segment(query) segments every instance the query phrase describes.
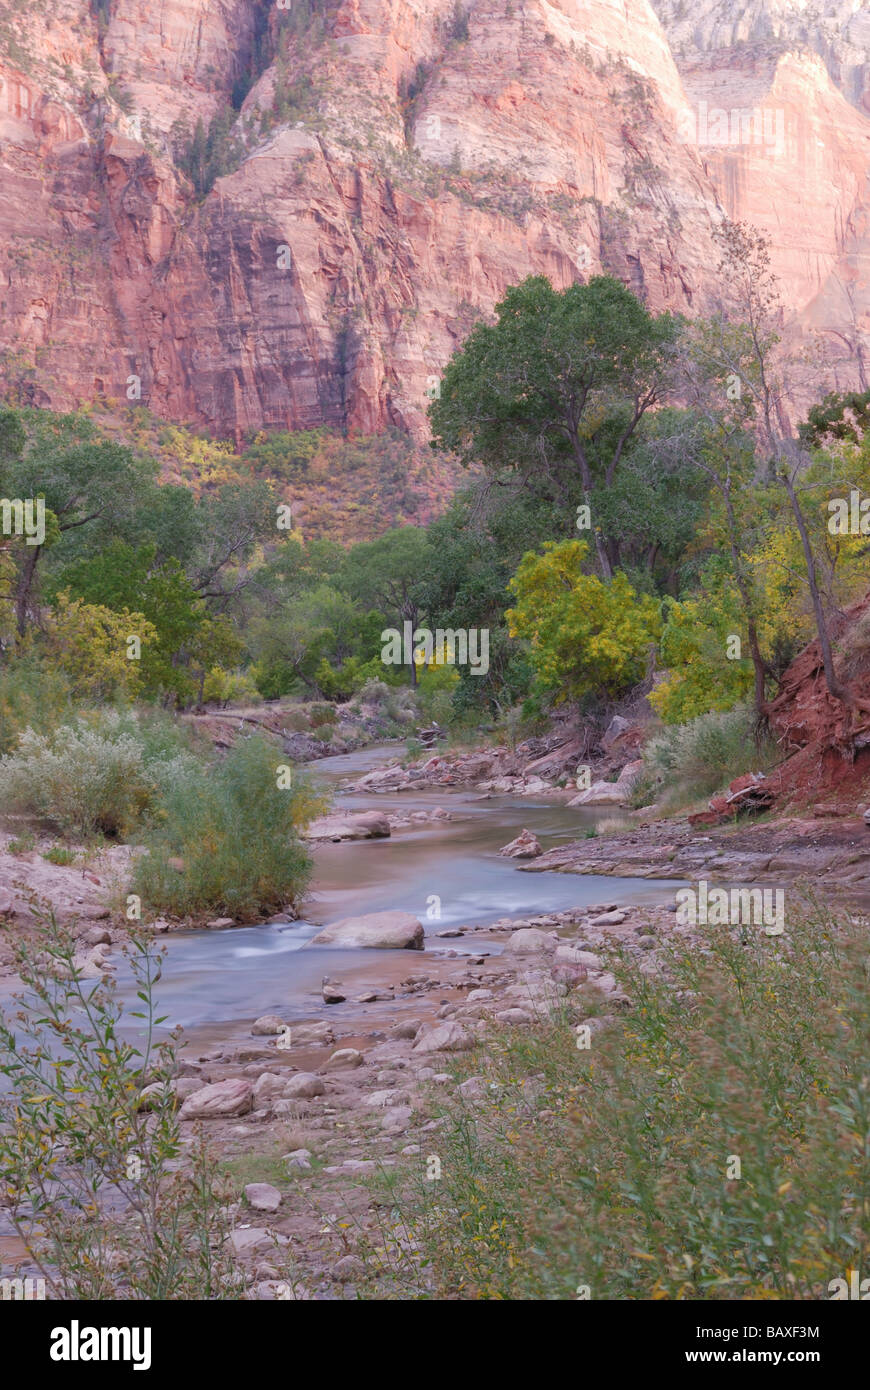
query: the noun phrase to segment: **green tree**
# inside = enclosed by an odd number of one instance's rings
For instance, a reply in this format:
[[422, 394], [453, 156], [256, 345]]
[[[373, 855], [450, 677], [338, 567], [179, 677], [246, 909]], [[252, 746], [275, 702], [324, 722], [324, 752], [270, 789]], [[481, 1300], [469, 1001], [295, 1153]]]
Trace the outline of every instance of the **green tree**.
[[23, 637], [29, 621], [35, 617], [36, 585], [40, 565], [50, 542], [57, 552], [66, 553], [68, 542], [85, 533], [95, 538], [109, 535], [131, 519], [156, 473], [156, 463], [133, 454], [131, 450], [99, 435], [93, 425], [83, 417], [32, 411], [19, 414], [7, 411], [0, 413], [0, 435], [5, 449], [0, 458], [0, 497], [43, 498], [47, 514], [46, 543], [18, 546], [14, 602], [18, 635]]
[[[410, 622], [415, 629], [423, 618], [427, 582], [433, 562], [432, 550], [425, 531], [412, 527], [393, 528], [376, 540], [357, 545], [349, 553], [339, 581], [346, 592], [367, 607], [381, 611], [393, 620], [401, 631], [404, 622]], [[411, 661], [411, 683], [416, 685], [416, 665]]]
[[[454, 451], [466, 466], [479, 461], [495, 478], [517, 477], [523, 485], [557, 502], [568, 513], [581, 501], [591, 506], [596, 481], [611, 488], [645, 414], [664, 399], [677, 324], [669, 315], [654, 316], [614, 278], [599, 276], [558, 293], [545, 277], [531, 277], [509, 291], [496, 309], [497, 323], [477, 325], [447, 366], [438, 397], [429, 408], [434, 447]], [[594, 526], [593, 535], [600, 574], [609, 579], [618, 557], [618, 535], [605, 536]]]

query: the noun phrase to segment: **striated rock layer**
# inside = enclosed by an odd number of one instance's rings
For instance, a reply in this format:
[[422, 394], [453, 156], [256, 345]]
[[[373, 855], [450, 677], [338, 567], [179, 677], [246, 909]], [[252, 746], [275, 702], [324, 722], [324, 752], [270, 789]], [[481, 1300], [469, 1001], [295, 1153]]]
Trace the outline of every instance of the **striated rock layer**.
[[[560, 286], [603, 270], [617, 275], [656, 309], [703, 311], [719, 292], [711, 233], [724, 212], [768, 231], [789, 312], [800, 331], [820, 333], [841, 361], [842, 384], [855, 381], [870, 320], [867, 228], [870, 115], [866, 94], [870, 32], [856, 0], [825, 0], [811, 43], [796, 0], [751, 0], [726, 25], [712, 0], [691, 6], [691, 24], [671, 0], [471, 0], [462, 8], [448, 0], [295, 0], [283, 7], [256, 0], [168, 0], [158, 8], [135, 0], [33, 0], [29, 7], [0, 3], [0, 383], [21, 400], [64, 410], [96, 397], [145, 405], [155, 414], [239, 439], [260, 429], [326, 426], [372, 432], [393, 425], [424, 436], [426, 403], [450, 354], [511, 283], [540, 272]], [[196, 190], [191, 182], [190, 135], [223, 113], [227, 132], [220, 163]]]

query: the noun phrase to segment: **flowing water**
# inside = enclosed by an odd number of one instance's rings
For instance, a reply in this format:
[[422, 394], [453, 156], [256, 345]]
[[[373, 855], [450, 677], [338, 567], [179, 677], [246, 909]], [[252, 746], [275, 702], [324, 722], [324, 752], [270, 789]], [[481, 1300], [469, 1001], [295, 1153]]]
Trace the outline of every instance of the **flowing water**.
[[[413, 969], [414, 957], [405, 952], [339, 951], [303, 947], [322, 925], [346, 916], [398, 908], [415, 914], [425, 925], [428, 947], [473, 952], [481, 947], [458, 939], [440, 942], [434, 934], [454, 924], [486, 924], [504, 916], [521, 916], [599, 902], [659, 901], [673, 894], [675, 882], [552, 873], [527, 874], [513, 860], [499, 857], [497, 851], [526, 827], [536, 834], [544, 850], [578, 838], [613, 808], [576, 809], [543, 800], [505, 796], [482, 799], [473, 791], [438, 788], [379, 794], [342, 792], [339, 785], [397, 757], [396, 745], [321, 760], [310, 768], [312, 776], [335, 791], [334, 810], [379, 810], [404, 813], [443, 807], [452, 818], [401, 828], [390, 839], [318, 844], [313, 851], [315, 868], [302, 919], [291, 924], [177, 933], [167, 939], [167, 954], [155, 993], [160, 1013], [186, 1028], [252, 1019], [270, 1011], [287, 1018], [323, 1015], [320, 986], [325, 974], [347, 976], [364, 969], [375, 984], [394, 971]], [[117, 974], [122, 988], [128, 983], [122, 966]], [[485, 939], [484, 950], [501, 949]]]

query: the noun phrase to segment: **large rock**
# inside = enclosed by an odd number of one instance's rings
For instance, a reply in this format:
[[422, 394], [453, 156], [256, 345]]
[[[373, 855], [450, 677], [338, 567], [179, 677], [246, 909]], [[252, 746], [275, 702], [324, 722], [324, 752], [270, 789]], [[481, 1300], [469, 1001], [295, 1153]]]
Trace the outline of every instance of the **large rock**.
[[253, 1088], [248, 1081], [241, 1079], [229, 1079], [207, 1085], [186, 1098], [179, 1113], [180, 1120], [190, 1120], [240, 1116], [249, 1113], [253, 1106]]
[[423, 949], [424, 929], [419, 920], [411, 914], [400, 910], [394, 910], [343, 919], [325, 928], [306, 944], [310, 946], [351, 949], [368, 948], [393, 949]]
[[385, 814], [374, 811], [360, 813], [328, 816], [311, 822], [304, 834], [306, 838], [313, 841], [338, 841], [388, 837], [392, 834], [389, 819]]
[[536, 836], [527, 829], [523, 829], [519, 836], [499, 850], [499, 856], [521, 858], [535, 858], [542, 854], [542, 848]]
[[557, 947], [557, 940], [552, 935], [535, 928], [524, 928], [514, 932], [505, 945], [504, 954], [517, 954], [548, 953], [555, 952]]
[[474, 1045], [474, 1037], [458, 1024], [453, 1022], [447, 1022], [420, 1031], [414, 1044], [413, 1052], [422, 1055], [442, 1051], [449, 1052], [470, 1050]]

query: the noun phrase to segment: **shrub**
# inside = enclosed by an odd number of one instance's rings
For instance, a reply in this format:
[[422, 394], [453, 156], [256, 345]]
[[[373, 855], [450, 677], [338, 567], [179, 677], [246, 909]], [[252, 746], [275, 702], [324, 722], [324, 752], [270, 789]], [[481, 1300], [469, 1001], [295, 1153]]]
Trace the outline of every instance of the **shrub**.
[[36, 837], [31, 833], [24, 834], [26, 835], [11, 838], [7, 843], [6, 847], [8, 852], [14, 855], [22, 855], [31, 853], [36, 847]]
[[42, 853], [42, 858], [48, 862], [58, 866], [69, 866], [76, 862], [77, 856], [76, 852], [63, 846], [55, 845]]
[[416, 1289], [429, 1298], [572, 1299], [585, 1284], [595, 1300], [815, 1299], [827, 1297], [829, 1281], [862, 1264], [868, 1241], [866, 1193], [870, 1182], [868, 1054], [870, 1017], [864, 928], [839, 924], [811, 906], [790, 918], [783, 937], [710, 927], [703, 949], [684, 941], [667, 953], [665, 978], [647, 976], [626, 956], [611, 963], [633, 1003], [583, 1051], [568, 1017], [500, 1033], [468, 1067], [486, 1086], [484, 1115], [456, 1094], [441, 1101], [444, 1119], [438, 1130], [441, 1182], [425, 1182], [425, 1162], [384, 1180], [384, 1228], [409, 1235], [386, 1252], [397, 1290]]
[[647, 743], [643, 753], [644, 771], [633, 796], [634, 805], [641, 805], [653, 794], [663, 804], [674, 806], [688, 803], [711, 795], [745, 772], [765, 770], [775, 763], [777, 752], [775, 744], [766, 738], [757, 743], [754, 733], [755, 719], [751, 703], [743, 702], [726, 711], [704, 714], [684, 724], [667, 726]]
[[454, 666], [444, 665], [423, 670], [419, 678], [418, 696], [421, 713], [425, 720], [430, 721], [434, 720], [440, 725], [446, 725], [454, 715], [454, 694], [460, 682], [460, 674]]
[[[218, 765], [188, 765], [163, 789], [162, 820], [147, 837], [148, 853], [137, 861], [133, 886], [151, 912], [169, 911], [182, 915], [223, 914], [238, 920], [252, 920], [298, 899], [307, 882], [311, 862], [298, 837], [299, 830], [321, 807], [320, 801], [294, 772], [291, 787], [278, 788], [276, 771], [282, 760], [275, 746], [257, 735], [241, 739]], [[182, 871], [169, 862], [175, 858], [183, 861]]]
[[[177, 1072], [176, 1037], [152, 1046], [154, 1019], [152, 986], [159, 973], [153, 948], [145, 938], [133, 940], [127, 952], [142, 1008], [144, 1051], [119, 1036], [122, 1009], [112, 986], [82, 980], [74, 965], [75, 940], [50, 917], [40, 917], [35, 941], [13, 940], [16, 966], [27, 990], [13, 1022], [0, 1014], [0, 1075], [8, 1084], [0, 1098], [0, 1182], [6, 1214], [56, 1299], [236, 1299], [243, 1296], [244, 1280], [233, 1263], [226, 1208], [229, 1191], [220, 1187], [216, 1160], [199, 1137], [190, 1147], [183, 1143], [170, 1081]], [[138, 1108], [145, 1083], [160, 1083], [148, 1110]], [[178, 1171], [184, 1155], [187, 1171]]]
[[110, 712], [104, 716], [102, 730], [87, 727], [80, 722], [57, 728], [50, 736], [41, 735], [28, 728], [19, 738], [16, 751], [0, 759], [0, 801], [10, 811], [36, 816], [65, 832], [87, 837], [97, 831], [113, 835], [123, 832], [139, 815], [149, 801], [149, 786], [143, 762], [143, 746], [128, 732], [117, 729], [117, 716]]
[[42, 818], [64, 833], [88, 837], [96, 831], [111, 835], [128, 835], [139, 822], [160, 814], [160, 799], [175, 779], [199, 764], [186, 735], [163, 711], [80, 710], [76, 718], [44, 735], [26, 728], [13, 751], [0, 759], [0, 798], [7, 809]]
[[240, 671], [229, 672], [218, 666], [213, 666], [206, 675], [203, 686], [203, 703], [217, 703], [225, 707], [231, 703], [258, 704], [262, 699], [260, 692], [248, 673]]
[[0, 756], [13, 750], [21, 733], [29, 727], [38, 733], [48, 733], [73, 714], [73, 701], [69, 682], [61, 672], [38, 662], [31, 657], [16, 659], [0, 670]]

